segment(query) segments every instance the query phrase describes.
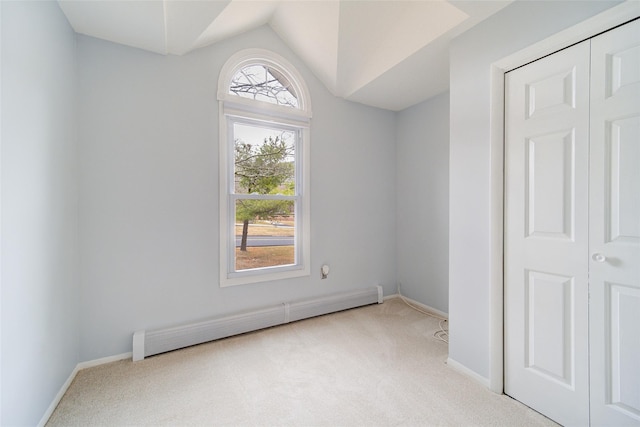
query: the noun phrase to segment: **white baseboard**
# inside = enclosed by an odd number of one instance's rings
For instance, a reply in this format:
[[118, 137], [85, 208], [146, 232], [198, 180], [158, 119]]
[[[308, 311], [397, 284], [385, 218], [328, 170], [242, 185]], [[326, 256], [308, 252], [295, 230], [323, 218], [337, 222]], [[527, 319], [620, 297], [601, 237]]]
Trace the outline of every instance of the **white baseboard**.
[[71, 384], [76, 375], [79, 370], [78, 365], [76, 365], [72, 372], [59, 391], [54, 398], [52, 402], [48, 408], [45, 412], [37, 426], [39, 427], [44, 427], [53, 413], [62, 398]]
[[396, 293], [385, 297], [384, 298], [385, 301], [390, 299], [397, 298], [402, 298], [412, 305], [413, 305], [426, 312], [445, 319], [448, 319], [448, 313], [443, 312], [439, 310], [411, 299], [405, 296]]
[[383, 300], [385, 301], [395, 298], [399, 298], [399, 296], [397, 293], [395, 294], [384, 296]]
[[490, 390], [490, 380], [478, 374], [465, 366], [454, 360], [449, 357], [446, 362], [448, 366], [457, 371], [473, 379], [481, 384]]
[[78, 372], [81, 370], [120, 360], [129, 359], [132, 357], [132, 352], [126, 353], [78, 363], [58, 392], [50, 405], [43, 415], [37, 427], [44, 427], [73, 381]]
[[132, 358], [132, 352], [124, 353], [112, 356], [102, 358], [89, 361], [82, 362], [78, 364], [77, 369], [81, 370], [113, 362], [121, 360], [130, 359]]

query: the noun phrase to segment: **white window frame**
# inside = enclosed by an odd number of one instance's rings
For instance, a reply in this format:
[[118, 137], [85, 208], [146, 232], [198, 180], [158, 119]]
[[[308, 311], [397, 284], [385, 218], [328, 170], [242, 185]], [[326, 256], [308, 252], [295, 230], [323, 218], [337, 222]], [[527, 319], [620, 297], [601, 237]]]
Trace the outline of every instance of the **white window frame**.
[[[310, 123], [311, 113], [309, 92], [302, 78], [294, 67], [287, 60], [272, 52], [261, 49], [247, 49], [234, 54], [222, 68], [218, 82], [219, 124], [220, 237], [220, 287], [279, 280], [310, 275], [310, 149]], [[295, 196], [277, 196], [275, 197], [295, 201], [295, 265], [275, 266], [239, 271], [235, 271], [233, 264], [235, 257], [235, 199], [261, 197], [234, 193], [234, 142], [233, 127], [234, 123], [280, 128], [296, 133], [295, 159], [296, 165]], [[274, 68], [289, 80], [297, 96], [299, 107], [297, 108], [244, 98], [229, 93], [230, 82], [237, 71], [251, 64], [262, 64]]]

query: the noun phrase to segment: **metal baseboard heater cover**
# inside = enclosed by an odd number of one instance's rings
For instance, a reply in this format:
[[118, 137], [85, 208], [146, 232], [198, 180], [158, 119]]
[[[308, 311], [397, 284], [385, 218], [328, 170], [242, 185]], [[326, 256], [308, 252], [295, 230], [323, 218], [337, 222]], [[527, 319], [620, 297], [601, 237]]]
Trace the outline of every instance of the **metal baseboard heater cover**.
[[247, 312], [209, 319], [193, 323], [162, 329], [137, 331], [133, 335], [133, 361], [138, 361], [150, 356], [219, 339], [313, 317], [371, 304], [383, 302], [383, 291], [381, 285], [361, 290], [334, 294], [327, 296], [276, 305]]

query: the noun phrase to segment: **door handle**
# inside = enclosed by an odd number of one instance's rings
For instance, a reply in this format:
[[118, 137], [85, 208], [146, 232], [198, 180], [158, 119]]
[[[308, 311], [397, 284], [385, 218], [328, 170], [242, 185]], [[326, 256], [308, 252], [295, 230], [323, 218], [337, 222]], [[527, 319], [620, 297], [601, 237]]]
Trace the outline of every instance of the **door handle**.
[[602, 263], [606, 261], [606, 256], [600, 253], [594, 253], [592, 256], [593, 261], [600, 263]]

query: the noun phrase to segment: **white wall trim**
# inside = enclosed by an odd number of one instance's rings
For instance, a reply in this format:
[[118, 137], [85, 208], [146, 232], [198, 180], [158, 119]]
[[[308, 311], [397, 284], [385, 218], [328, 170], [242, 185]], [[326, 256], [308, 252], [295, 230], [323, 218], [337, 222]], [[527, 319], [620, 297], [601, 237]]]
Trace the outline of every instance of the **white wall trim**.
[[38, 422], [38, 427], [44, 427], [53, 413], [56, 408], [64, 395], [73, 381], [79, 370], [79, 368], [77, 364], [71, 373], [54, 398], [52, 402], [48, 408], [43, 415], [39, 423]]
[[463, 365], [456, 361], [450, 358], [448, 358], [446, 362], [447, 365], [456, 371], [469, 377], [478, 382], [484, 386], [490, 389], [490, 382], [488, 378], [483, 377], [472, 370]]
[[[556, 34], [493, 63], [491, 69], [491, 90], [490, 94], [491, 116], [490, 122], [491, 180], [491, 248], [490, 335], [490, 372], [488, 386], [495, 393], [504, 393], [504, 360], [503, 313], [504, 309], [503, 292], [503, 250], [504, 228], [503, 218], [504, 188], [504, 74], [508, 71], [589, 38], [640, 16], [640, 3], [635, 0], [629, 0]], [[457, 362], [448, 359], [458, 366], [468, 370]]]
[[640, 3], [636, 0], [626, 0], [626, 1], [586, 20], [551, 36], [528, 47], [512, 54], [495, 62], [494, 65], [507, 71], [518, 67], [592, 37], [600, 33], [639, 17], [640, 17]]
[[418, 308], [437, 317], [440, 317], [448, 320], [448, 313], [439, 310], [406, 297], [401, 295], [397, 293], [390, 295], [384, 297], [384, 301], [397, 298], [401, 299], [404, 298], [409, 304], [414, 305]]
[[490, 88], [492, 96], [490, 115], [490, 192], [490, 225], [491, 229], [490, 258], [490, 286], [489, 337], [490, 343], [489, 378], [489, 388], [494, 392], [502, 394], [504, 387], [503, 362], [503, 291], [504, 252], [503, 248], [504, 232], [504, 70], [492, 65], [490, 74], [491, 82]]
[[[3, 319], [2, 312], [2, 294], [3, 296], [2, 287], [2, 259], [3, 261], [2, 252], [2, 244], [0, 244], [0, 319]], [[2, 102], [0, 102], [0, 177], [2, 177], [2, 133]], [[2, 48], [3, 44], [2, 39], [2, 31], [0, 31], [0, 99], [2, 99]], [[2, 373], [2, 365], [3, 367], [2, 358], [2, 328], [0, 328], [0, 379], [3, 378]], [[2, 200], [3, 202], [2, 193], [2, 185], [0, 185], [0, 236], [2, 236]], [[0, 381], [0, 423], [2, 419], [2, 384]], [[2, 7], [0, 4], [0, 24], [2, 21]]]
[[385, 301], [396, 298], [399, 298], [399, 296], [396, 292], [396, 294], [392, 294], [390, 295], [384, 296], [383, 300]]
[[117, 361], [124, 360], [132, 358], [132, 352], [128, 352], [116, 355], [82, 362], [77, 365], [78, 371], [81, 370], [101, 365]]
[[38, 427], [44, 427], [72, 383], [79, 371], [93, 367], [116, 361], [128, 359], [132, 357], [132, 353], [130, 352], [79, 363], [78, 363], [60, 389], [38, 423]]

